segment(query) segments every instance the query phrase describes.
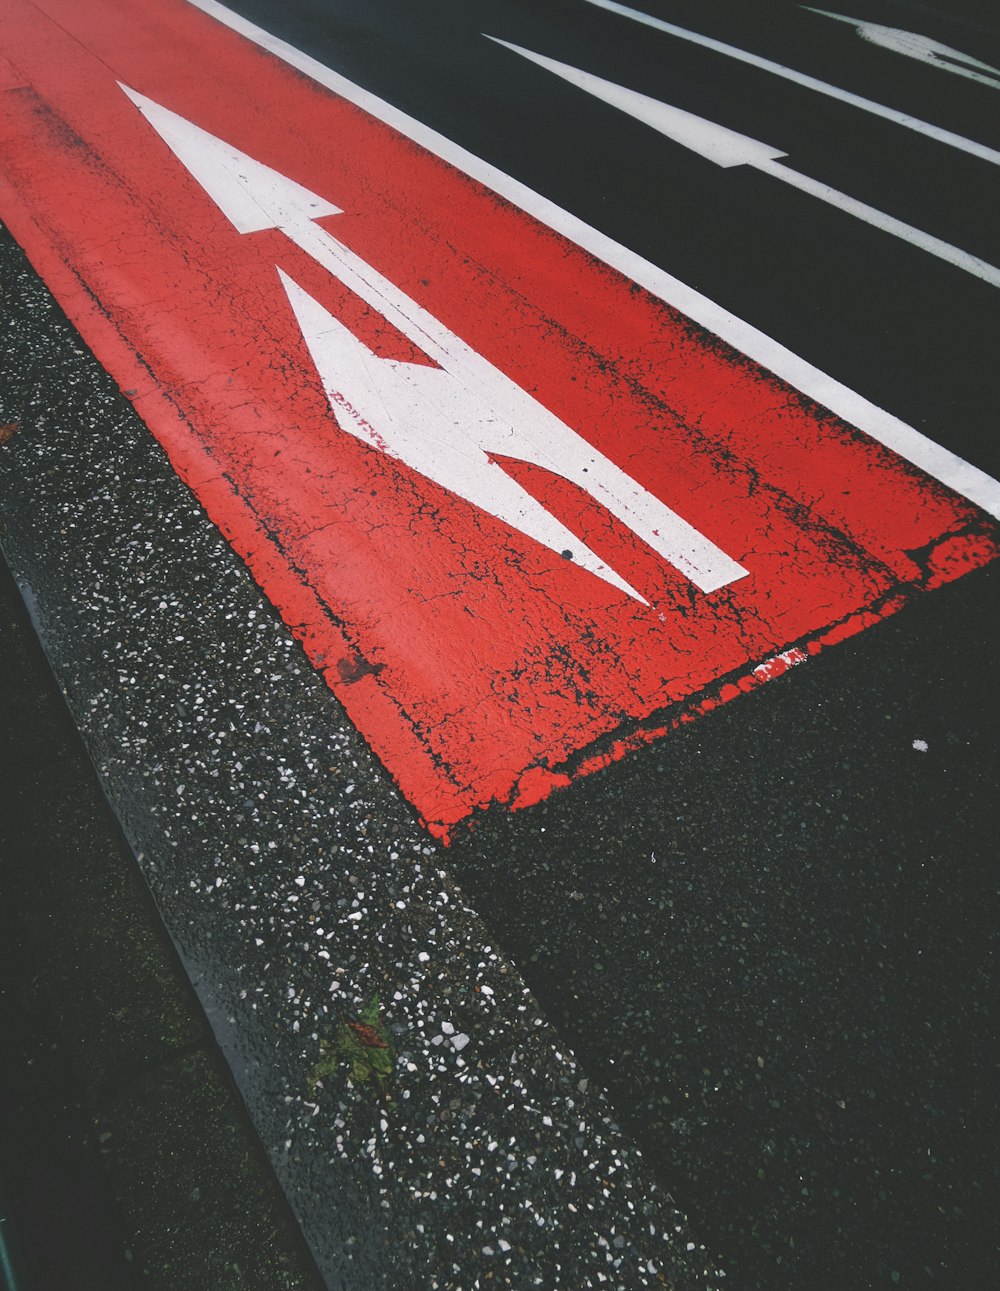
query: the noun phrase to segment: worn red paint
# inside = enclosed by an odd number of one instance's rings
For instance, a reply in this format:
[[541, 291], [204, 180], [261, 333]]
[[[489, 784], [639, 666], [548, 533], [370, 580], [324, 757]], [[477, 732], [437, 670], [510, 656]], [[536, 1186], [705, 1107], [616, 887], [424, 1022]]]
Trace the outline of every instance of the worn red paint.
[[[493, 800], [523, 806], [749, 688], [900, 607], [910, 590], [950, 580], [996, 555], [996, 539], [979, 510], [716, 341], [605, 266], [382, 125], [176, 0], [2, 0], [4, 35], [1, 213], [81, 332], [133, 401], [176, 467], [247, 564], [407, 796], [438, 833]], [[280, 266], [381, 355], [414, 361], [414, 347], [276, 231], [240, 237], [118, 90], [119, 79], [343, 208], [323, 225], [750, 571], [750, 577], [705, 596], [569, 483], [515, 462], [508, 469], [652, 602], [643, 606], [337, 429], [274, 269]]]

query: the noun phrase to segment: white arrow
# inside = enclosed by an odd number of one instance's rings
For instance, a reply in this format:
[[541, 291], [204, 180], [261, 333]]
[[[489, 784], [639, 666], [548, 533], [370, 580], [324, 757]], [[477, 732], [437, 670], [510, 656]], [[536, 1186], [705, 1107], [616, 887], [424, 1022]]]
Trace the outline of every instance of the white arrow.
[[872, 44], [995, 88], [1000, 88], [1000, 70], [967, 54], [922, 35], [803, 5], [807, 11], [852, 25], [859, 36]]
[[707, 594], [748, 575], [746, 570], [598, 451], [351, 250], [313, 222], [318, 216], [340, 214], [340, 209], [170, 111], [124, 86], [120, 87], [240, 233], [278, 228], [415, 344], [437, 367], [380, 358], [279, 269], [279, 275], [341, 428], [557, 552], [644, 604], [649, 603], [503, 470], [492, 457], [506, 457], [537, 465], [578, 485]]
[[553, 59], [491, 36], [487, 38], [518, 54], [614, 107], [623, 111], [679, 144], [724, 167], [749, 165], [916, 246], [996, 287], [1000, 287], [1000, 269], [970, 254], [816, 180], [780, 164], [779, 159], [787, 154], [688, 112]]

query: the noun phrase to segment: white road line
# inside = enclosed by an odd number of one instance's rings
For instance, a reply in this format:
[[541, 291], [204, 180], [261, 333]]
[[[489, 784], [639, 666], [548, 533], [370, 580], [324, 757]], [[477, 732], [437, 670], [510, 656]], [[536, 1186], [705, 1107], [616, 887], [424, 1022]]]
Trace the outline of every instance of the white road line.
[[967, 54], [920, 34], [857, 19], [802, 4], [804, 10], [851, 25], [863, 40], [890, 51], [913, 58], [930, 66], [962, 76], [981, 84], [1000, 89], [1000, 70]]
[[996, 287], [1000, 287], [1000, 269], [977, 257], [815, 179], [781, 164], [784, 152], [694, 114], [572, 66], [492, 36], [486, 37], [657, 131], [673, 141], [724, 168], [749, 165], [887, 233], [899, 238]]
[[742, 62], [890, 121], [995, 165], [1000, 165], [1000, 152], [989, 147], [900, 111], [868, 99], [739, 48], [664, 21], [613, 0], [586, 0], [587, 3]]
[[1000, 482], [798, 356], [778, 342], [628, 248], [595, 229], [520, 182], [316, 60], [226, 8], [216, 0], [188, 0], [195, 7], [396, 130], [614, 268], [786, 382], [993, 515], [1000, 519]]
[[756, 168], [867, 223], [876, 228], [906, 241], [915, 246], [995, 287], [1000, 287], [1000, 269], [981, 259], [811, 177], [772, 160], [755, 163]]

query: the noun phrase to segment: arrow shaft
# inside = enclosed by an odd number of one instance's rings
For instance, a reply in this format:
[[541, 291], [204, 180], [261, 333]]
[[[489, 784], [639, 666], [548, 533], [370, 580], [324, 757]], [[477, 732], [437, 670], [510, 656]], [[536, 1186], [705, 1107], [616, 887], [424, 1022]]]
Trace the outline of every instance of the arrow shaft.
[[1000, 287], [1000, 269], [987, 262], [810, 177], [792, 169], [775, 160], [763, 160], [752, 163], [757, 169], [846, 212], [883, 231], [900, 238], [996, 287]]
[[932, 65], [943, 70], [949, 71], [973, 81], [1000, 90], [1000, 73], [991, 75], [972, 70], [970, 67], [953, 62], [949, 56], [942, 54], [929, 61]]
[[430, 313], [367, 262], [311, 220], [285, 225], [282, 230], [291, 240], [364, 301], [375, 309], [427, 356], [480, 394], [494, 384], [498, 371]]

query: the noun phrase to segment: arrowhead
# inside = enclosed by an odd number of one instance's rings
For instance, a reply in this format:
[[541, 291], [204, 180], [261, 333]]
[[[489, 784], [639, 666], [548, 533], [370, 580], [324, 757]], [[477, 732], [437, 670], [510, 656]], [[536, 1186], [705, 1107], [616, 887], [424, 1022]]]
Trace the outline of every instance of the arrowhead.
[[726, 168], [742, 165], [753, 165], [783, 157], [786, 153], [653, 98], [494, 37], [486, 36], [491, 40], [541, 66], [614, 107], [623, 111], [679, 144]]
[[119, 82], [120, 87], [180, 161], [241, 233], [281, 228], [341, 212], [339, 208], [289, 179]]

